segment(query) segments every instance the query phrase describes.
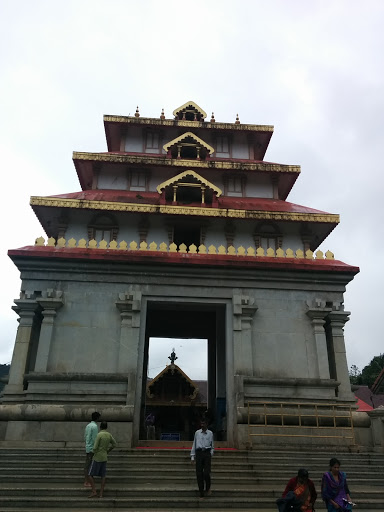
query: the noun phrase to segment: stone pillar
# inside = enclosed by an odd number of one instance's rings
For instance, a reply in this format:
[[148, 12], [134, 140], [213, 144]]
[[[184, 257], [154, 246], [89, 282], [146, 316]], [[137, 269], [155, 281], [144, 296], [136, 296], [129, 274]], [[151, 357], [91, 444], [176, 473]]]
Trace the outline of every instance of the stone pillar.
[[119, 310], [121, 315], [121, 323], [118, 368], [118, 373], [127, 373], [131, 371], [136, 371], [137, 365], [137, 353], [139, 341], [141, 301], [141, 292], [136, 291], [134, 292], [128, 292], [119, 294], [119, 301], [116, 301], [116, 306]]
[[330, 308], [315, 308], [307, 311], [307, 315], [311, 318], [314, 334], [316, 346], [317, 363], [317, 368], [313, 368], [314, 372], [312, 377], [316, 378], [325, 379], [330, 379], [329, 363], [327, 346], [326, 335], [324, 327], [325, 323], [325, 316], [330, 312]]
[[252, 331], [251, 329], [253, 317], [258, 308], [254, 303], [254, 299], [243, 295], [233, 294], [233, 339], [234, 361], [234, 368], [235, 374], [253, 376], [253, 364], [252, 341]]
[[56, 312], [63, 304], [62, 291], [57, 291], [50, 289], [43, 293], [43, 297], [37, 299], [37, 301], [40, 305], [42, 309], [43, 319], [41, 326], [37, 353], [34, 371], [37, 372], [46, 372], [47, 370], [52, 338], [55, 316], [56, 318]]
[[333, 345], [336, 374], [336, 378], [340, 383], [338, 390], [338, 398], [342, 400], [351, 400], [355, 401], [351, 388], [347, 361], [343, 329], [345, 324], [349, 319], [350, 312], [339, 310], [329, 312], [327, 319], [329, 323], [330, 333], [332, 337]]
[[9, 375], [8, 384], [5, 389], [4, 394], [9, 394], [22, 393], [24, 389], [23, 382], [27, 364], [33, 323], [38, 306], [36, 299], [26, 299], [14, 300], [16, 306], [11, 307], [19, 316], [18, 322], [19, 322]]
[[368, 414], [371, 420], [371, 428], [372, 434], [373, 450], [376, 452], [380, 452], [384, 453], [384, 409], [381, 407], [368, 412]]
[[121, 324], [119, 354], [117, 368], [118, 373], [128, 374], [127, 405], [134, 405], [136, 386], [136, 380], [140, 334], [141, 292], [137, 291], [119, 293], [119, 299], [116, 303], [116, 306], [119, 310], [121, 315]]

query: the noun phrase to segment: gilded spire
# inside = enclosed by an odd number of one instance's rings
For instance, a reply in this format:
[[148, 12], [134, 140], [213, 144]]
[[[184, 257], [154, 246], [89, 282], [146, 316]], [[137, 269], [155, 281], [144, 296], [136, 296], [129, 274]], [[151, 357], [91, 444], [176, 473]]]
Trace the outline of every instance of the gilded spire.
[[165, 119], [164, 111], [164, 107], [161, 112], [160, 119], [163, 120]]
[[210, 122], [213, 123], [215, 122], [215, 119], [213, 111], [212, 114]]
[[239, 116], [240, 115], [236, 114], [236, 119], [235, 124], [240, 124]]
[[139, 108], [138, 106], [137, 106], [135, 114], [135, 117], [140, 117]]

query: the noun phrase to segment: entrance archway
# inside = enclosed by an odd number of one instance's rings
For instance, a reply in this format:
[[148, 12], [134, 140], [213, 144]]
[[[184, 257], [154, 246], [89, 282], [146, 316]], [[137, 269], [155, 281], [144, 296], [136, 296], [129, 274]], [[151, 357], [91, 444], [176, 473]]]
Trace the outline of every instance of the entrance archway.
[[[190, 440], [193, 432], [204, 413], [211, 416], [211, 426], [217, 440], [225, 440], [223, 429], [226, 411], [225, 326], [225, 307], [221, 304], [211, 304], [181, 303], [157, 301], [148, 301], [147, 306], [143, 375], [139, 437], [143, 441], [147, 436], [145, 419], [151, 411], [160, 418], [156, 425], [156, 443], [168, 440]], [[158, 380], [151, 385], [148, 375], [150, 338], [182, 339], [186, 342], [192, 339], [206, 340], [206, 349], [202, 354], [197, 351], [193, 355], [193, 362], [189, 360], [189, 364], [197, 365], [205, 357], [207, 361], [207, 374], [205, 388], [202, 382], [197, 383], [184, 371], [188, 365], [178, 364], [178, 360], [165, 365], [169, 352], [164, 354], [164, 367], [157, 376]], [[175, 434], [168, 438], [165, 434]]]

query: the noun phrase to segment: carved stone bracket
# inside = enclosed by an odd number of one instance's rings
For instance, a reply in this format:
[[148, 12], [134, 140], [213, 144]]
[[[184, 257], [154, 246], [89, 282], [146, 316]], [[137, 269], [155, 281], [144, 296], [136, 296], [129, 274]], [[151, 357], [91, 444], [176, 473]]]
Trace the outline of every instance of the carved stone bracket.
[[121, 314], [122, 326], [131, 327], [140, 327], [140, 321], [141, 301], [142, 293], [139, 291], [126, 291], [128, 292], [119, 293], [119, 300], [115, 303]]
[[44, 318], [43, 323], [53, 323], [56, 312], [64, 303], [63, 298], [63, 292], [59, 290], [51, 289], [52, 288], [42, 291], [41, 297], [38, 297], [36, 300], [39, 304], [43, 310], [43, 314]]
[[328, 314], [327, 319], [329, 321], [332, 331], [333, 336], [343, 336], [343, 329], [346, 322], [349, 321], [350, 312], [346, 311], [333, 311]]
[[344, 305], [342, 302], [336, 301], [328, 301], [321, 298], [316, 298], [312, 301], [307, 301], [308, 310], [319, 311], [323, 310], [328, 312], [333, 311], [344, 311]]
[[34, 298], [21, 298], [23, 299], [18, 299], [14, 301], [15, 305], [11, 307], [19, 316], [18, 322], [21, 325], [31, 326], [36, 312], [38, 308], [38, 304]]
[[234, 295], [233, 298], [234, 331], [240, 331], [244, 329], [250, 329], [251, 327], [253, 317], [258, 308], [255, 304], [255, 300], [248, 296], [238, 295]]

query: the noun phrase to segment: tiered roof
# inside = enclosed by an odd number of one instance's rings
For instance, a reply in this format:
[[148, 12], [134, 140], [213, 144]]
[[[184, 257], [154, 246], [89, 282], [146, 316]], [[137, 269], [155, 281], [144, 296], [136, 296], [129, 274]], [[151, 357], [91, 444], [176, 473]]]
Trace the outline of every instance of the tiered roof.
[[[161, 215], [269, 221], [280, 221], [316, 225], [316, 237], [311, 244], [315, 248], [326, 238], [339, 222], [339, 216], [285, 201], [300, 172], [300, 167], [262, 161], [273, 132], [273, 126], [263, 125], [241, 124], [237, 115], [235, 123], [217, 123], [213, 113], [210, 121], [206, 121], [207, 114], [196, 103], [189, 101], [174, 110], [174, 119], [166, 119], [163, 111], [159, 118], [141, 118], [138, 107], [134, 116], [103, 116], [108, 148], [108, 153], [93, 153], [73, 152], [73, 159], [82, 191], [45, 197], [35, 196], [31, 197], [31, 206], [49, 237], [56, 236], [63, 211], [67, 209], [119, 212], [132, 212]], [[216, 255], [197, 251], [187, 261], [201, 264], [204, 258], [208, 264], [225, 265], [232, 259], [230, 265], [265, 266], [267, 262], [272, 267], [284, 268], [288, 266], [304, 269], [331, 269], [356, 273], [356, 267], [351, 267], [330, 258], [316, 260], [302, 256], [293, 259], [279, 253], [257, 254], [257, 258], [253, 257], [252, 250], [245, 248], [247, 255], [240, 251], [224, 252], [218, 248]], [[179, 255], [185, 263], [185, 255], [160, 247], [145, 254], [145, 250], [137, 251], [125, 250], [117, 247], [111, 252], [109, 247], [99, 247], [96, 252], [93, 246], [85, 247], [81, 240], [74, 243], [64, 242], [59, 246], [39, 244], [37, 248], [25, 248], [8, 252], [12, 258], [28, 254], [36, 256], [86, 258], [98, 259], [101, 254], [116, 261], [129, 258], [133, 261], [146, 261], [147, 256], [158, 261], [177, 262]], [[157, 191], [104, 190], [95, 188], [95, 180], [102, 164], [110, 164], [124, 168], [145, 169], [154, 171], [173, 170], [175, 175], [157, 186]], [[277, 177], [277, 198], [243, 197], [230, 197], [223, 194], [221, 189], [211, 182], [210, 178], [215, 172], [229, 172], [234, 173], [268, 175]], [[164, 148], [169, 154], [137, 153], [122, 151], [121, 141], [126, 130], [130, 126], [154, 128], [162, 128], [165, 134], [170, 128], [177, 128], [181, 134], [164, 143]], [[204, 133], [211, 135], [212, 130], [220, 134], [234, 134], [239, 131], [246, 133], [253, 150], [253, 159], [221, 158], [215, 156], [214, 148], [204, 140]], [[207, 189], [213, 199], [211, 204], [176, 204], [165, 200], [165, 189], [175, 184], [180, 185], [186, 177]], [[205, 159], [173, 158], [169, 151], [173, 146], [182, 144], [191, 140], [203, 149]]]

